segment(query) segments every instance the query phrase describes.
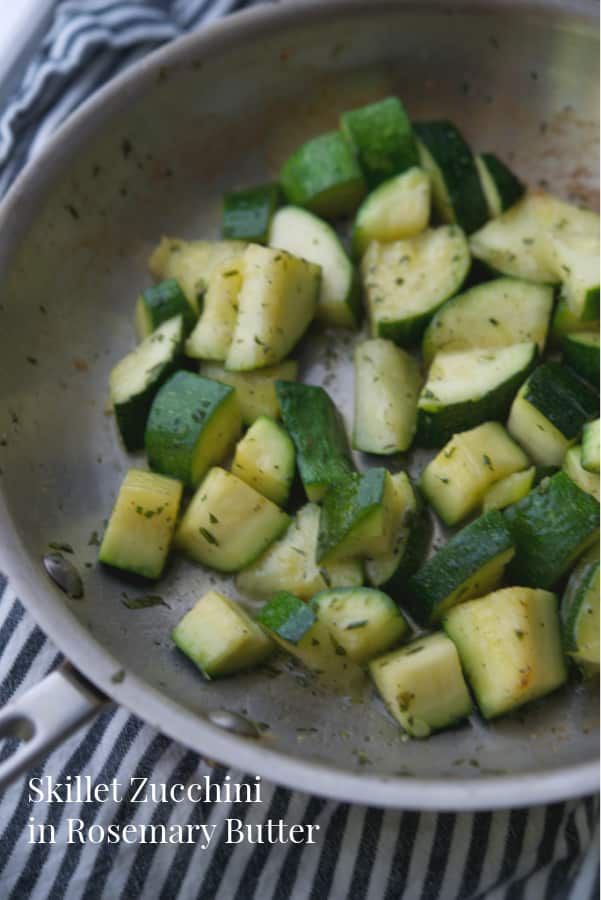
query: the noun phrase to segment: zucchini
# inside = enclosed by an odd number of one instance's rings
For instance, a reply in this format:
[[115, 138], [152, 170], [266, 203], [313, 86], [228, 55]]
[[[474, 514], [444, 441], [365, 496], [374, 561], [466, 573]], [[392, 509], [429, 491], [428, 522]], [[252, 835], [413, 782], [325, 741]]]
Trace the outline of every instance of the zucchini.
[[168, 279], [146, 289], [137, 299], [136, 310], [136, 329], [140, 342], [146, 338], [162, 324], [168, 320], [180, 315], [182, 316], [182, 325], [184, 334], [188, 334], [194, 326], [196, 321], [196, 315], [179, 285], [175, 279]]
[[173, 479], [138, 469], [130, 469], [121, 486], [99, 550], [99, 560], [104, 564], [151, 579], [156, 579], [162, 574], [172, 540], [182, 495], [182, 484]]
[[455, 525], [480, 507], [491, 486], [503, 479], [528, 467], [528, 459], [518, 445], [512, 440], [503, 426], [497, 422], [487, 422], [473, 429], [456, 434], [424, 469], [421, 476], [421, 488], [433, 508], [447, 525]]
[[355, 383], [355, 409], [353, 439], [353, 447], [364, 452], [386, 455], [405, 451], [410, 447], [415, 433], [417, 416], [417, 401], [422, 381], [418, 362], [414, 358], [391, 342], [380, 338], [376, 338], [357, 344], [354, 353]]
[[481, 516], [452, 536], [407, 582], [408, 595], [405, 599], [411, 612], [419, 623], [428, 624], [437, 623], [447, 611], [457, 604], [485, 594], [494, 589], [500, 584], [505, 568], [515, 554], [514, 541], [501, 513], [494, 510]]
[[503, 419], [507, 415], [516, 392], [536, 363], [538, 350], [535, 343], [521, 343], [506, 347], [456, 352], [440, 352], [435, 355], [425, 384], [418, 399], [417, 441], [421, 446], [436, 447], [443, 445], [456, 433], [470, 429], [487, 420]]
[[145, 436], [145, 447], [150, 466], [156, 471], [178, 478], [190, 487], [195, 487], [211, 466], [222, 460], [233, 446], [241, 431], [241, 418], [235, 392], [231, 387], [187, 371], [180, 371], [171, 377], [158, 392], [152, 404], [146, 425]]
[[325, 390], [321, 387], [286, 381], [276, 381], [276, 392], [280, 406], [283, 422], [295, 445], [299, 473], [309, 500], [319, 501], [331, 486], [347, 479], [354, 471], [344, 425], [336, 407]]
[[581, 454], [582, 450], [581, 446], [576, 445], [569, 448], [564, 459], [562, 469], [578, 487], [599, 501], [600, 497], [600, 478], [599, 474], [587, 472], [582, 466], [581, 461]]
[[238, 297], [238, 312], [230, 347], [225, 363], [225, 368], [232, 371], [243, 371], [257, 369], [276, 364], [286, 357], [303, 335], [315, 315], [320, 281], [320, 267], [282, 251], [251, 244], [243, 254], [243, 281]]
[[238, 311], [238, 299], [243, 279], [243, 266], [241, 257], [233, 257], [215, 267], [209, 279], [203, 301], [202, 311], [194, 329], [187, 340], [185, 350], [188, 356], [194, 358], [223, 361], [228, 355], [235, 329]]
[[600, 662], [600, 611], [599, 560], [580, 562], [571, 575], [561, 601], [560, 611], [564, 651], [590, 676], [595, 670], [598, 674]]
[[456, 223], [468, 234], [481, 227], [488, 219], [488, 209], [473, 156], [469, 147], [456, 127], [448, 121], [415, 123], [414, 127], [417, 136], [421, 165], [431, 176], [433, 204], [441, 220], [447, 223]]
[[176, 534], [176, 544], [192, 559], [210, 568], [225, 572], [235, 572], [253, 563], [287, 528], [291, 519], [277, 506], [234, 475], [218, 467], [214, 467], [209, 471], [193, 497], [183, 517]]
[[318, 620], [326, 626], [337, 646], [355, 663], [363, 665], [401, 642], [409, 634], [409, 627], [404, 617], [390, 597], [381, 591], [370, 588], [343, 587], [324, 591], [316, 595], [313, 600]]
[[599, 244], [599, 219], [597, 215], [587, 210], [577, 210], [583, 220], [577, 224], [582, 227], [582, 231], [575, 233], [560, 231], [551, 235], [551, 250], [557, 275], [562, 282], [560, 295], [574, 314], [584, 321], [598, 320], [600, 313], [600, 286], [599, 271], [600, 267]]
[[284, 506], [287, 502], [295, 471], [295, 451], [293, 443], [285, 430], [272, 419], [262, 416], [257, 419], [237, 445], [232, 466], [232, 472], [241, 479], [279, 506]]
[[378, 691], [389, 711], [408, 734], [415, 738], [426, 738], [435, 731], [455, 725], [472, 713], [472, 703], [463, 675], [457, 651], [452, 641], [440, 632], [418, 638], [405, 646], [371, 662], [370, 674]]
[[584, 425], [581, 454], [581, 464], [585, 471], [599, 474], [600, 468], [600, 421], [597, 419]]
[[560, 297], [556, 305], [551, 325], [550, 338], [554, 346], [560, 345], [564, 335], [576, 333], [583, 331], [588, 332], [599, 332], [600, 324], [599, 320], [586, 321], [581, 319], [572, 312], [568, 306], [566, 300]]
[[279, 198], [279, 184], [269, 183], [237, 191], [226, 193], [223, 198], [222, 223], [222, 236], [227, 239], [263, 243], [267, 242], [270, 223], [278, 204]]
[[275, 382], [279, 379], [290, 381], [296, 380], [298, 373], [298, 363], [294, 360], [287, 360], [273, 366], [250, 372], [228, 372], [221, 365], [209, 362], [200, 364], [200, 374], [207, 378], [221, 382], [234, 388], [237, 396], [243, 423], [250, 426], [256, 419], [263, 415], [275, 419], [280, 418], [280, 409], [275, 388]]
[[171, 636], [176, 645], [201, 671], [208, 679], [234, 674], [254, 667], [266, 661], [275, 650], [275, 644], [262, 629], [239, 604], [217, 591], [210, 590], [183, 617], [173, 630]]
[[330, 225], [308, 211], [295, 206], [286, 206], [279, 210], [273, 218], [269, 234], [269, 246], [287, 251], [320, 267], [321, 277], [316, 316], [325, 324], [339, 327], [356, 328], [361, 320], [361, 307], [358, 281], [352, 264], [337, 234]]
[[416, 166], [385, 181], [369, 194], [360, 206], [355, 219], [352, 238], [353, 252], [356, 257], [362, 257], [371, 241], [376, 240], [384, 243], [417, 236], [427, 227], [430, 215], [430, 179], [425, 171]]
[[568, 572], [576, 559], [599, 538], [599, 502], [583, 491], [563, 472], [559, 472], [544, 480], [521, 501], [506, 508], [502, 514], [513, 537], [517, 549], [508, 571], [508, 576], [514, 583], [550, 589]]
[[494, 218], [500, 215], [520, 199], [525, 192], [525, 186], [505, 164], [496, 155], [489, 153], [483, 153], [475, 157], [475, 162], [483, 192], [486, 200], [489, 217]]
[[362, 566], [358, 560], [346, 560], [334, 563], [326, 568], [317, 564], [316, 557], [320, 510], [316, 504], [310, 503], [300, 509], [284, 534], [275, 542], [250, 566], [241, 571], [235, 580], [239, 592], [263, 599], [268, 599], [278, 592], [287, 589], [302, 600], [309, 600], [317, 593], [329, 587], [350, 586], [360, 587], [363, 582]]
[[342, 114], [340, 122], [341, 130], [357, 157], [368, 184], [372, 188], [389, 178], [418, 164], [419, 157], [416, 142], [410, 120], [402, 103], [397, 97], [391, 96], [384, 99]]
[[177, 280], [197, 316], [201, 302], [212, 273], [218, 265], [233, 257], [239, 257], [245, 248], [245, 243], [237, 241], [208, 241], [204, 240], [188, 241], [177, 238], [163, 237], [149, 259], [149, 268], [156, 281], [173, 278]]
[[404, 346], [412, 344], [419, 340], [428, 321], [439, 306], [459, 290], [470, 268], [469, 249], [463, 232], [455, 225], [426, 230], [416, 238], [388, 243], [372, 242], [362, 260], [361, 268], [372, 336], [388, 338]]
[[140, 449], [144, 443], [144, 431], [153, 399], [160, 387], [172, 374], [179, 364], [182, 352], [183, 336], [183, 316], [177, 316], [162, 324], [116, 365], [112, 370], [109, 377], [109, 390], [116, 423], [126, 449], [132, 451]]
[[599, 333], [597, 331], [574, 333], [565, 335], [562, 340], [562, 360], [583, 378], [597, 388], [600, 380], [600, 364]]
[[284, 164], [280, 173], [280, 182], [287, 201], [293, 205], [305, 207], [318, 215], [328, 219], [352, 214], [359, 204], [366, 191], [366, 184], [359, 165], [350, 146], [340, 132], [330, 132], [312, 139], [297, 149]]
[[456, 607], [445, 616], [443, 624], [446, 632], [457, 648], [463, 668], [482, 714], [487, 720], [502, 715], [555, 690], [565, 682], [567, 675], [562, 651], [556, 595], [544, 590], [530, 589], [526, 587], [511, 587], [491, 593], [486, 597]]
[[493, 348], [528, 342], [536, 343], [540, 351], [544, 350], [553, 299], [552, 287], [508, 278], [499, 278], [473, 287], [447, 301], [434, 315], [424, 333], [421, 352], [427, 365], [437, 352], [459, 351], [475, 348]]
[[485, 494], [482, 506], [484, 512], [494, 509], [503, 509], [519, 501], [529, 493], [533, 486], [536, 473], [536, 467], [529, 468], [509, 475], [495, 483]]

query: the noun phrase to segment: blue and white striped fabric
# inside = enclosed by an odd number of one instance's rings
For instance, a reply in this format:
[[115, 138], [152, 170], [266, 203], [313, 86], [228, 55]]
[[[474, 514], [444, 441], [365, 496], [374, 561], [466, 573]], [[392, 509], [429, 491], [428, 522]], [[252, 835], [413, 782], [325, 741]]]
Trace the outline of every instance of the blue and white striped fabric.
[[[119, 805], [110, 801], [77, 807], [43, 803], [35, 807], [36, 822], [59, 825], [66, 815], [83, 819], [87, 823], [212, 824], [218, 827], [207, 851], [198, 845], [126, 844], [29, 844], [27, 826], [33, 811], [25, 778], [6, 791], [0, 802], [0, 896], [14, 900], [66, 900], [198, 898], [202, 900], [347, 900], [472, 900], [540, 900], [585, 900], [599, 896], [598, 859], [598, 799], [593, 797], [533, 809], [457, 815], [390, 811], [341, 804], [265, 785], [262, 804], [168, 804], [135, 806], [127, 796]], [[0, 194], [5, 191], [21, 168], [67, 115], [102, 83], [153, 48], [206, 21], [244, 5], [229, 0], [66, 0], [56, 6], [52, 24], [20, 87], [0, 117]], [[50, 774], [58, 781], [81, 774], [103, 783], [147, 776], [157, 785], [196, 781], [206, 774], [219, 783], [229, 774], [235, 782], [253, 774], [229, 771], [174, 743], [122, 709], [106, 711], [36, 767], [30, 775]], [[6, 576], [0, 573], [0, 704], [4, 704], [60, 664], [61, 657], [14, 596]], [[219, 840], [225, 819], [230, 816], [255, 824], [270, 818], [321, 825], [316, 845], [228, 845]], [[10, 742], [0, 749], [0, 760], [11, 751]]]

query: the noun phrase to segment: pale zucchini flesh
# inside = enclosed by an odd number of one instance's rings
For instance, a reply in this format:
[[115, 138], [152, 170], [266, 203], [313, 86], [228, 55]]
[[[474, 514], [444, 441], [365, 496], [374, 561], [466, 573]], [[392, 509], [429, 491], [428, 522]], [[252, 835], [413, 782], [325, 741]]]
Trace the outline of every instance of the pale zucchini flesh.
[[221, 263], [242, 253], [246, 244], [240, 241], [210, 241], [202, 240], [188, 241], [178, 238], [163, 237], [149, 259], [149, 266], [151, 273], [156, 280], [163, 280], [173, 278], [177, 280], [194, 310], [198, 314], [201, 302], [213, 271]]
[[227, 372], [221, 364], [208, 362], [201, 363], [200, 372], [204, 376], [231, 386], [235, 389], [242, 420], [245, 425], [251, 425], [258, 418], [263, 415], [277, 420], [280, 416], [280, 407], [276, 393], [275, 384], [276, 380], [295, 381], [298, 375], [298, 363], [294, 360], [286, 360], [274, 366], [264, 368], [250, 372]]
[[584, 425], [581, 455], [581, 464], [585, 471], [598, 474], [600, 470], [600, 420], [597, 419]]
[[495, 483], [485, 494], [482, 506], [484, 513], [494, 509], [503, 509], [517, 502], [527, 495], [533, 486], [536, 473], [536, 467], [529, 468], [509, 475]]
[[355, 256], [360, 258], [373, 240], [388, 242], [415, 237], [427, 227], [430, 215], [430, 180], [426, 172], [418, 167], [413, 167], [382, 183], [364, 200], [357, 213], [353, 231], [353, 251]]
[[409, 632], [409, 626], [396, 605], [388, 595], [372, 588], [346, 588], [330, 589], [315, 596], [313, 600], [318, 618], [328, 629], [335, 643], [352, 660], [362, 666], [378, 655], [387, 651], [402, 641]]
[[584, 491], [592, 496], [598, 501], [600, 500], [600, 478], [599, 474], [586, 471], [583, 467], [581, 461], [581, 456], [582, 448], [578, 444], [569, 448], [565, 456], [562, 467], [564, 472]]
[[186, 343], [185, 349], [188, 356], [195, 358], [222, 361], [227, 357], [236, 323], [238, 308], [238, 296], [243, 280], [242, 258], [233, 257], [216, 266], [210, 276], [204, 297], [201, 315]]
[[266, 417], [260, 417], [253, 423], [237, 446], [232, 464], [232, 473], [278, 505], [284, 506], [288, 498], [295, 471], [295, 451], [294, 446], [287, 432], [275, 421]]

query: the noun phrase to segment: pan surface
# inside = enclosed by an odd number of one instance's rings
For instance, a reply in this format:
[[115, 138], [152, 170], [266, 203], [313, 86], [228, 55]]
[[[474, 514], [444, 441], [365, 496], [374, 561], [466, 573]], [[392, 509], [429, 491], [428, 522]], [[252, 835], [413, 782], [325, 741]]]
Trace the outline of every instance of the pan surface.
[[[350, 801], [410, 808], [487, 808], [543, 802], [596, 789], [598, 701], [591, 686], [570, 687], [488, 727], [479, 720], [424, 742], [406, 741], [375, 700], [358, 703], [327, 693], [284, 665], [276, 677], [255, 673], [215, 683], [205, 683], [169, 641], [170, 628], [210, 584], [232, 592], [233, 585], [177, 558], [158, 589], [169, 605], [133, 611], [123, 605], [121, 596], [145, 591], [96, 565], [97, 542], [127, 466], [140, 462], [121, 451], [107, 406], [107, 377], [112, 365], [134, 345], [133, 308], [136, 295], [149, 281], [145, 259], [162, 234], [190, 237], [218, 236], [221, 191], [274, 177], [285, 156], [307, 136], [335, 127], [340, 111], [393, 92], [401, 95], [414, 118], [447, 117], [457, 122], [476, 149], [497, 151], [525, 178], [577, 202], [596, 207], [595, 175], [598, 165], [598, 41], [589, 4], [567, 3], [423, 2], [325, 3], [252, 11], [192, 35], [151, 56], [99, 94], [71, 119], [20, 179], [0, 212], [0, 534], [0, 567], [11, 574], [24, 603], [64, 653], [97, 686], [165, 732], [210, 757], [288, 785]], [[351, 335], [313, 334], [300, 355], [305, 380], [326, 385], [351, 423]], [[86, 587], [83, 600], [69, 600], [46, 580], [39, 562], [49, 542], [70, 542]], [[259, 740], [236, 737], [205, 720], [207, 712], [219, 708], [237, 711], [262, 724]]]

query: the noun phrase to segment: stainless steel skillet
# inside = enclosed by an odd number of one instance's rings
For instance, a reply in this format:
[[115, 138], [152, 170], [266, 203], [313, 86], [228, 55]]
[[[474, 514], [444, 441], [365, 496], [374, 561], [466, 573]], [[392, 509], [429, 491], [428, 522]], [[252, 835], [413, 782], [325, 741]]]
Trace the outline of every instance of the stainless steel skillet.
[[[78, 672], [114, 702], [125, 705], [164, 732], [211, 757], [287, 785], [355, 802], [407, 808], [470, 809], [541, 803], [594, 790], [597, 785], [597, 701], [590, 688], [570, 688], [488, 728], [478, 721], [425, 742], [405, 742], [376, 703], [353, 704], [323, 693], [288, 671], [272, 679], [258, 674], [205, 684], [172, 646], [168, 636], [172, 624], [214, 578], [178, 559], [159, 590], [171, 606], [132, 611], [121, 604], [121, 592], [136, 593], [131, 584], [95, 565], [94, 532], [100, 533], [129, 460], [119, 447], [112, 420], [105, 413], [107, 372], [133, 342], [132, 309], [137, 290], [148, 281], [145, 259], [161, 233], [194, 236], [217, 234], [221, 191], [273, 175], [282, 159], [301, 139], [335, 125], [340, 110], [398, 91], [415, 117], [445, 116], [458, 122], [475, 147], [499, 151], [524, 176], [587, 204], [594, 203], [598, 126], [598, 42], [593, 4], [573, 2], [415, 2], [333, 2], [259, 9], [208, 28], [153, 55], [105, 89], [74, 116], [21, 177], [0, 211], [0, 569], [8, 572], [30, 612], [78, 670], [57, 674], [0, 714], [0, 734], [31, 735], [6, 766], [5, 777], [26, 766], [35, 754], [92, 713], [100, 701]], [[349, 339], [326, 335], [313, 338], [303, 352], [304, 377], [327, 385], [347, 416], [350, 412]], [[46, 579], [39, 560], [53, 540], [71, 543], [85, 582], [85, 598], [70, 601]], [[236, 711], [268, 726], [257, 740], [232, 734], [206, 718], [215, 708]], [[338, 360], [333, 377], [327, 365], [332, 343]]]

